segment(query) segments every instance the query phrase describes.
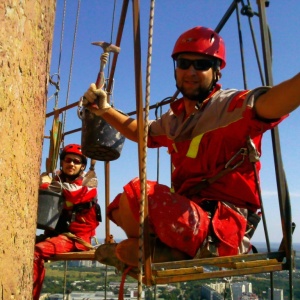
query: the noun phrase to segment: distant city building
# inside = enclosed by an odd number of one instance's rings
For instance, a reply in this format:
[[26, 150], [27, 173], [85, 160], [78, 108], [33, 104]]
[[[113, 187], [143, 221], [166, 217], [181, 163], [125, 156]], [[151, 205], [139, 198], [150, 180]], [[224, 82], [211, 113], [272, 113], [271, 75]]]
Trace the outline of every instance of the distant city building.
[[223, 294], [225, 289], [226, 289], [226, 283], [224, 282], [215, 282], [217, 283], [212, 283], [207, 285], [216, 291], [220, 294]]
[[242, 293], [242, 295], [240, 299], [241, 300], [259, 300], [258, 296], [256, 294], [252, 293]]
[[268, 291], [268, 299], [271, 300], [269, 299], [278, 300], [284, 300], [283, 291], [282, 289], [273, 289], [273, 298], [271, 298], [271, 288], [269, 288]]
[[220, 300], [224, 299], [224, 297], [214, 289], [207, 285], [203, 285], [201, 288], [201, 299], [212, 300]]
[[89, 260], [81, 260], [80, 262], [80, 266], [85, 267], [94, 267], [95, 263], [94, 265], [93, 261]]
[[[130, 292], [130, 299], [137, 299], [138, 295], [138, 290], [136, 289], [132, 290]], [[142, 291], [141, 298], [144, 299], [145, 297], [145, 293], [146, 292]]]
[[104, 265], [97, 261], [85, 260], [72, 260], [74, 261], [69, 261], [68, 263], [69, 267], [103, 267]]
[[219, 295], [223, 295], [224, 298], [224, 293], [226, 292], [226, 288], [228, 289], [230, 286], [230, 291], [233, 300], [254, 300], [258, 299], [257, 295], [253, 294], [252, 291], [252, 283], [243, 281], [244, 282], [236, 282], [232, 283], [220, 282], [212, 283], [204, 286], [203, 290], [203, 294], [202, 297], [206, 299], [218, 299], [220, 298], [215, 298], [213, 297], [218, 297], [220, 296], [215, 296], [214, 292], [215, 292]]
[[[132, 282], [134, 283], [129, 282], [125, 282], [124, 285], [125, 290], [126, 288], [129, 289], [136, 289], [138, 284], [136, 283], [138, 282]], [[116, 288], [120, 287], [120, 282], [110, 282], [108, 283], [109, 287], [110, 288], [114, 288], [118, 287]]]
[[252, 283], [248, 282], [233, 282], [235, 283], [231, 283], [231, 287], [232, 297], [233, 300], [240, 300], [243, 294], [251, 294], [252, 292]]
[[[73, 292], [63, 297], [63, 294], [56, 294], [48, 295], [47, 299], [52, 300], [87, 300], [85, 299], [94, 300], [101, 300], [105, 299], [106, 294], [106, 299], [113, 300], [118, 300], [119, 296], [110, 291], [107, 291], [105, 295], [105, 291], [98, 291], [96, 292]], [[130, 300], [137, 299], [137, 290], [135, 289], [136, 290], [131, 290], [129, 293], [124, 295], [123, 299], [126, 300]], [[142, 293], [142, 299], [146, 298], [145, 297], [145, 293], [143, 291]]]

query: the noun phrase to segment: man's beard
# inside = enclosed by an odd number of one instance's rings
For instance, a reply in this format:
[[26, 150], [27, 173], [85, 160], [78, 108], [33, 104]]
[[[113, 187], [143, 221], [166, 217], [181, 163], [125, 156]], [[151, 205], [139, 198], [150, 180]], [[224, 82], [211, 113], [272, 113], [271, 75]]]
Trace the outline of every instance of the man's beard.
[[176, 84], [177, 89], [179, 90], [184, 97], [190, 99], [188, 100], [196, 101], [200, 103], [202, 103], [209, 95], [213, 89], [215, 85], [215, 81], [212, 81], [210, 85], [207, 87], [200, 87], [192, 92], [188, 92], [184, 87], [180, 87]]

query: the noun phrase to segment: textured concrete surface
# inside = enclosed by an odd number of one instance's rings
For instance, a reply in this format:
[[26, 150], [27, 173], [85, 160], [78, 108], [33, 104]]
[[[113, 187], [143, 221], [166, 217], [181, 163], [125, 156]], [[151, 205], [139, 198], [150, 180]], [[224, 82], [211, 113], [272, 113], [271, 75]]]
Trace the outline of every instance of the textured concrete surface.
[[41, 160], [45, 118], [47, 82], [53, 33], [55, 6], [55, 0], [1, 0], [0, 5], [0, 133], [0, 213], [1, 217], [0, 228], [0, 299], [32, 299], [32, 266], [34, 242], [36, 227], [36, 219], [39, 173]]

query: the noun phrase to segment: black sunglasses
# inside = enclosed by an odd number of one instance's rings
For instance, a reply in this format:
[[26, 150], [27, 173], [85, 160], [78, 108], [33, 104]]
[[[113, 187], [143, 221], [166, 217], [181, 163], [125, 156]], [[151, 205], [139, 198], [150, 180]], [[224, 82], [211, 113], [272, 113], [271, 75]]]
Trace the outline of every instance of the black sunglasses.
[[82, 161], [80, 159], [67, 157], [65, 159], [64, 157], [64, 162], [69, 163], [73, 162], [75, 165], [83, 164], [82, 163]]
[[192, 64], [194, 68], [196, 70], [206, 71], [208, 70], [215, 65], [215, 61], [211, 60], [203, 59], [191, 60], [183, 58], [178, 58], [176, 61], [176, 67], [185, 70], [187, 70]]

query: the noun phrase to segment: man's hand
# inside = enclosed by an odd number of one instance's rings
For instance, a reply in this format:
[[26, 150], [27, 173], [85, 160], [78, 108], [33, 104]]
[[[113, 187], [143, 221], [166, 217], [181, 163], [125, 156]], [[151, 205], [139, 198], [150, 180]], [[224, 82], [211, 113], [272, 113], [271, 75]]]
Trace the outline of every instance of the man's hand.
[[[93, 113], [99, 116], [100, 116], [105, 112], [111, 107], [108, 103], [107, 100], [107, 96], [106, 92], [102, 89], [97, 89], [95, 84], [93, 82], [85, 93], [83, 97], [83, 105]], [[96, 104], [95, 102], [97, 98], [97, 102]], [[91, 105], [95, 103], [97, 106], [95, 105]]]

